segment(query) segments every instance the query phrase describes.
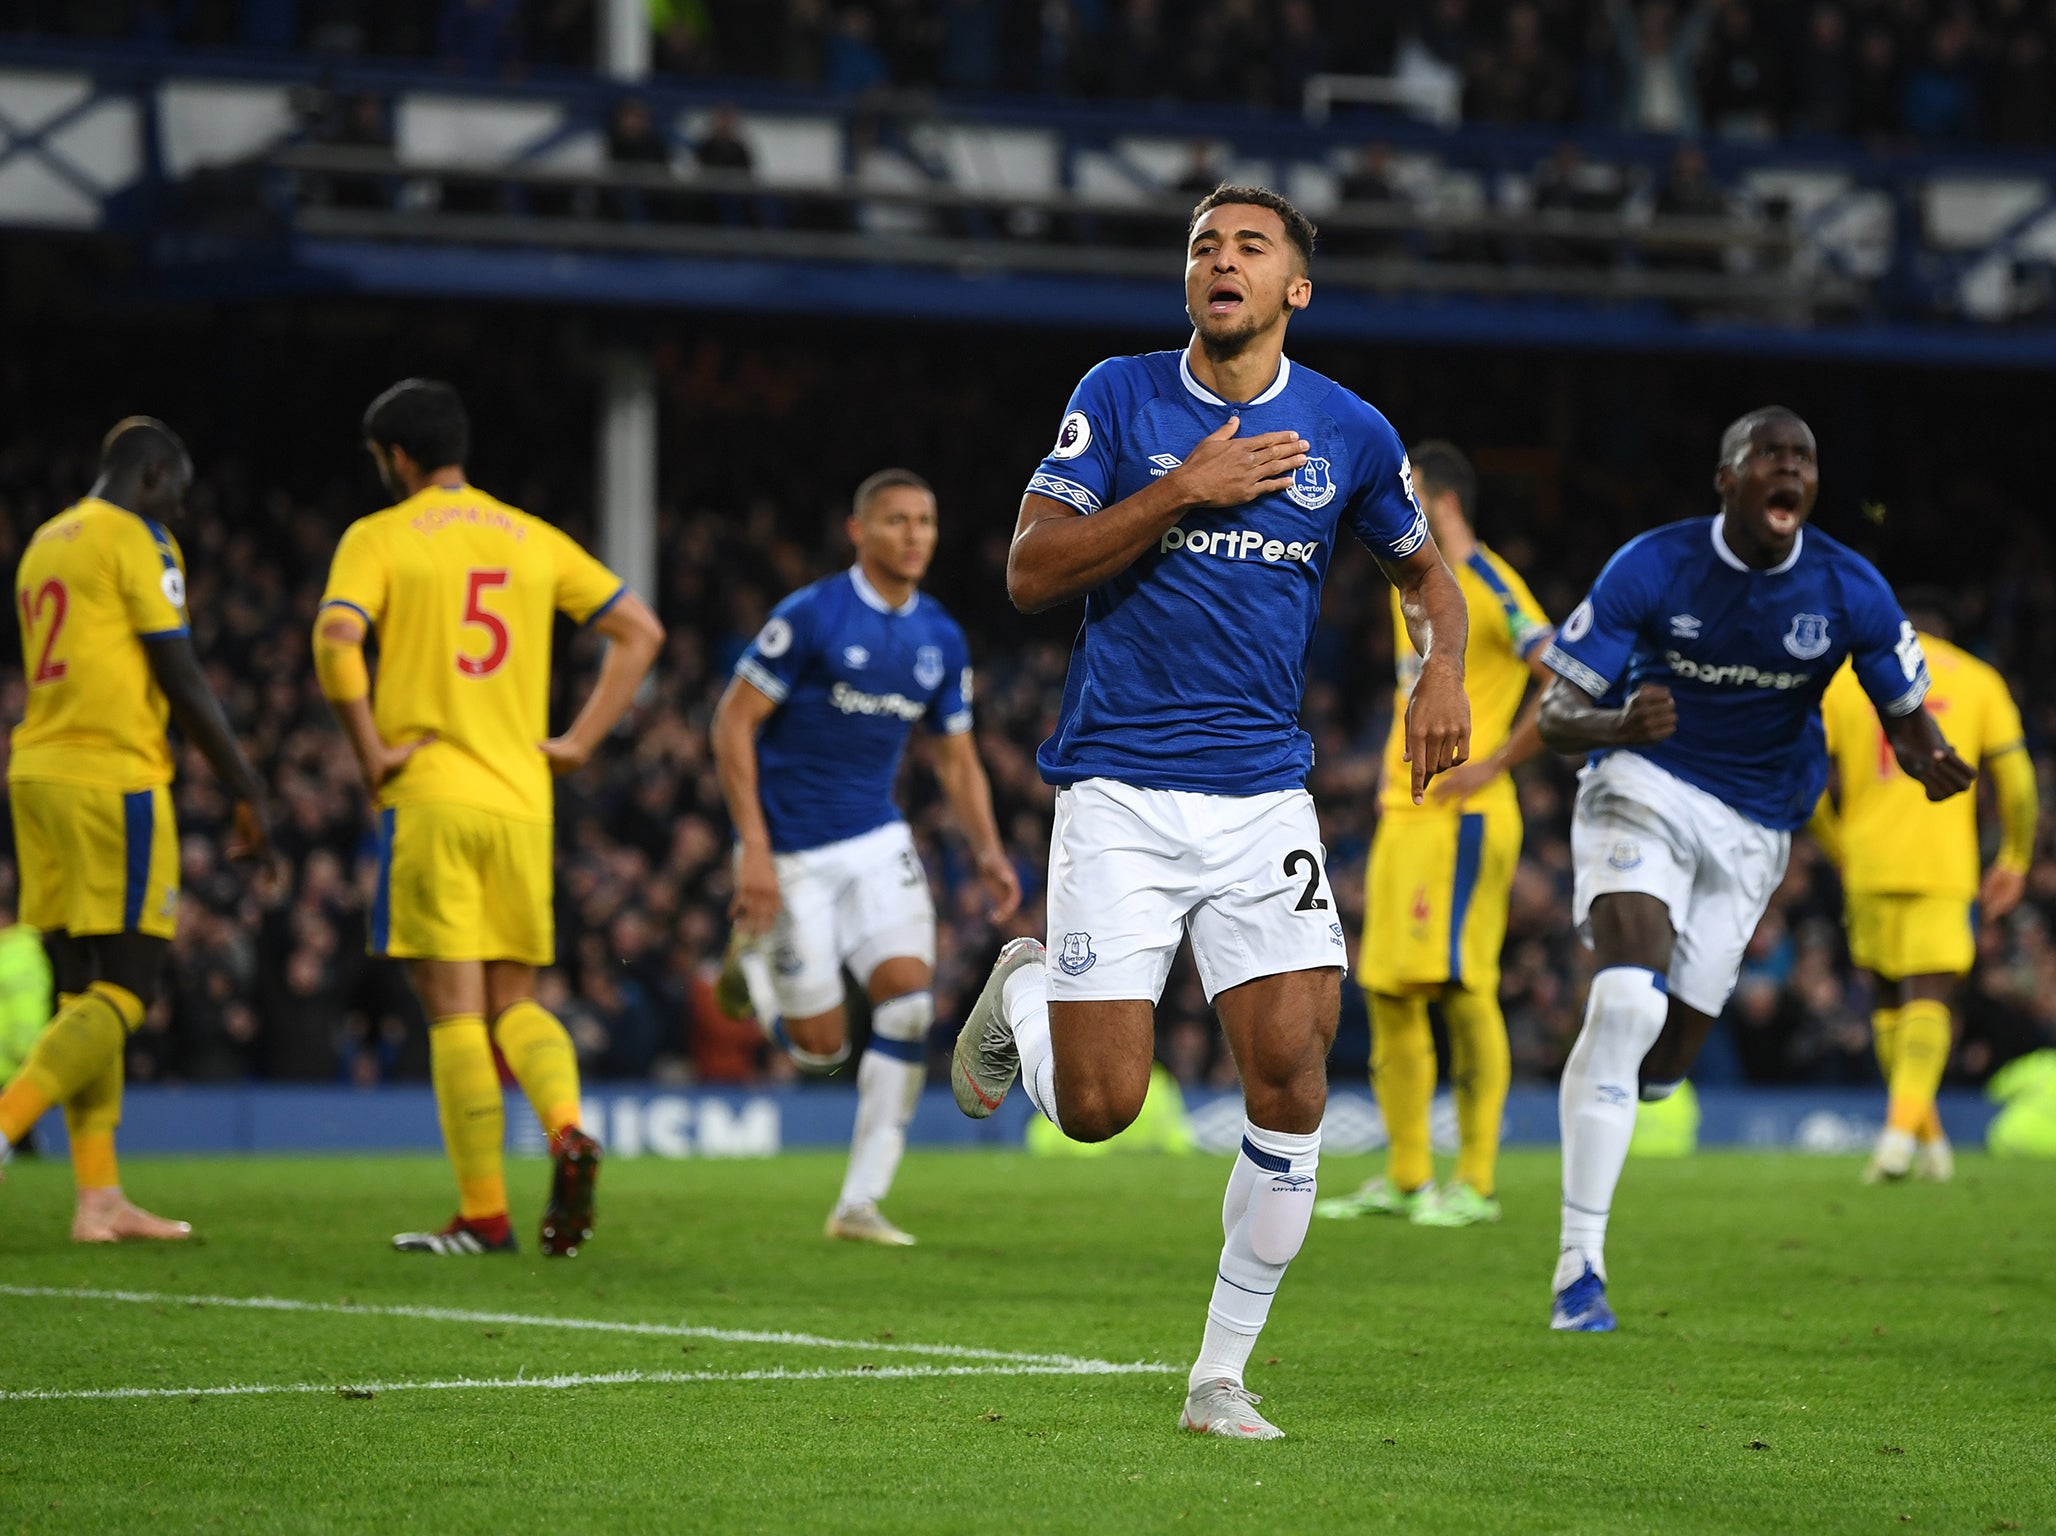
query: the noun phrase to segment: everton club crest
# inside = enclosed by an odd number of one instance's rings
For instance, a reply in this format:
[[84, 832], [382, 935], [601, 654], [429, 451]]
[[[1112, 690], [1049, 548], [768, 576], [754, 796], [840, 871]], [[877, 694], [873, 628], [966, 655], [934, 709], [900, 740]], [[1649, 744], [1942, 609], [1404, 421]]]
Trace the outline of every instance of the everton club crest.
[[1305, 464], [1296, 470], [1287, 493], [1294, 502], [1310, 510], [1317, 510], [1328, 504], [1335, 496], [1337, 488], [1330, 474], [1330, 462], [1327, 458], [1310, 457]]
[[1065, 973], [1074, 976], [1082, 975], [1096, 963], [1097, 957], [1091, 947], [1091, 935], [1081, 932], [1065, 933], [1058, 963]]
[[1793, 617], [1791, 628], [1783, 638], [1784, 648], [1797, 659], [1808, 661], [1814, 660], [1825, 654], [1831, 647], [1827, 616], [1800, 612]]

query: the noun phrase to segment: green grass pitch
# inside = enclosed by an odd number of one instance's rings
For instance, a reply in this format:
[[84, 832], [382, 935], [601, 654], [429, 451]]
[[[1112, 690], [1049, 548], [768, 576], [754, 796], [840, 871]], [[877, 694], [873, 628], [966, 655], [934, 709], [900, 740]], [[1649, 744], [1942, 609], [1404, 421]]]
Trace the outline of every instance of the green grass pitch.
[[[1559, 1336], [1544, 1327], [1556, 1215], [1553, 1152], [1508, 1157], [1500, 1228], [1433, 1232], [1386, 1219], [1316, 1224], [1259, 1345], [1251, 1382], [1289, 1438], [1258, 1445], [1181, 1436], [1174, 1424], [1216, 1257], [1224, 1162], [1212, 1158], [1044, 1161], [1016, 1154], [911, 1155], [889, 1210], [923, 1240], [906, 1252], [831, 1245], [818, 1235], [841, 1160], [811, 1154], [764, 1162], [620, 1162], [605, 1171], [598, 1239], [576, 1260], [436, 1260], [387, 1252], [388, 1233], [447, 1215], [449, 1176], [436, 1159], [130, 1160], [134, 1197], [192, 1221], [205, 1240], [183, 1247], [73, 1248], [66, 1168], [17, 1162], [0, 1194], [0, 1472], [0, 1531], [744, 1531], [1699, 1532], [2056, 1531], [2056, 1169], [1967, 1158], [1954, 1186], [1863, 1189], [1851, 1160], [1723, 1154], [1629, 1166], [1610, 1244], [1620, 1335]], [[1170, 1365], [1169, 1373], [1012, 1374], [1023, 1362], [908, 1349], [916, 1345]], [[746, 1376], [424, 1391], [404, 1382], [610, 1375]], [[481, 1318], [394, 1315], [380, 1307], [666, 1325], [643, 1333]], [[510, 1167], [527, 1248], [545, 1174], [538, 1161]], [[290, 1298], [329, 1310], [268, 1310], [195, 1303], [188, 1297]], [[1370, 1160], [1333, 1158], [1321, 1170], [1328, 1193], [1353, 1187]], [[165, 1395], [91, 1398], [12, 1395], [116, 1388], [178, 1389]], [[196, 1396], [187, 1388], [305, 1386], [300, 1393]], [[23, 1293], [32, 1288], [150, 1293], [144, 1301]], [[840, 1343], [729, 1337], [793, 1331]]]

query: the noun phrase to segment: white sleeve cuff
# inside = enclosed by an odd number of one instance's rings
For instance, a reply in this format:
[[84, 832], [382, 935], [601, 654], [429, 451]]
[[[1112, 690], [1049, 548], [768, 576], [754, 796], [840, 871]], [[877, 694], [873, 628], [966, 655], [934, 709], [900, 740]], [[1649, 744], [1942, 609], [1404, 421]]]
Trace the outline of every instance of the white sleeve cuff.
[[753, 657], [745, 655], [736, 665], [734, 674], [752, 685], [775, 703], [782, 703], [788, 698], [789, 686]]
[[1586, 664], [1571, 655], [1560, 646], [1552, 642], [1543, 655], [1544, 664], [1582, 689], [1596, 699], [1603, 697], [1610, 690], [1611, 682]]

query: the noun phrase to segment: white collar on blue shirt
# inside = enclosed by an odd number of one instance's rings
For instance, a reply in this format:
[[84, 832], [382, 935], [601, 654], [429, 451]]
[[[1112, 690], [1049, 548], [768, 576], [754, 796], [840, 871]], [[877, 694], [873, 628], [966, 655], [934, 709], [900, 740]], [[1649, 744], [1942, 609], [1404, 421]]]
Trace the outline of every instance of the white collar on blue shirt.
[[851, 566], [849, 573], [854, 587], [861, 601], [877, 612], [905, 616], [914, 612], [920, 601], [920, 594], [917, 589], [902, 606], [895, 608], [889, 604], [869, 581], [858, 563]]
[[[1198, 382], [1190, 368], [1189, 351], [1180, 351], [1179, 371], [1182, 382], [1189, 392], [1201, 400], [1213, 405], [1226, 407], [1231, 404]], [[1267, 403], [1280, 395], [1287, 386], [1291, 371], [1290, 360], [1281, 354], [1278, 372], [1269, 386], [1255, 398], [1244, 404], [1252, 406]]]
[[1724, 510], [1713, 519], [1711, 534], [1713, 547], [1717, 555], [1725, 564], [1739, 571], [1768, 575], [1785, 573], [1792, 569], [1800, 557], [1803, 546], [1805, 530], [1803, 526], [1797, 531], [1791, 553], [1776, 566], [1760, 570], [1749, 565], [1733, 552], [1724, 537], [1725, 515]]

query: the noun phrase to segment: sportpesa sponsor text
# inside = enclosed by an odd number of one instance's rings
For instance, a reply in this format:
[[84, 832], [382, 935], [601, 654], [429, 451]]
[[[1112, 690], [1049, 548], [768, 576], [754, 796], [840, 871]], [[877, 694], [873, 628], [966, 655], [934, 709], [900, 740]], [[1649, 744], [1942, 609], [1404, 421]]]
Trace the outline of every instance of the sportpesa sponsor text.
[[1807, 672], [1765, 671], [1748, 664], [1721, 664], [1694, 661], [1674, 649], [1664, 652], [1665, 662], [1675, 676], [1708, 684], [1786, 690], [1805, 687], [1815, 675]]
[[1159, 553], [1182, 552], [1234, 559], [1246, 559], [1256, 556], [1271, 564], [1281, 560], [1310, 562], [1320, 547], [1320, 541], [1281, 541], [1254, 529], [1188, 530], [1175, 524], [1160, 537]]
[[897, 692], [874, 694], [859, 690], [843, 682], [837, 682], [830, 691], [829, 702], [837, 710], [847, 715], [891, 715], [908, 722], [918, 722], [927, 713], [927, 705]]

